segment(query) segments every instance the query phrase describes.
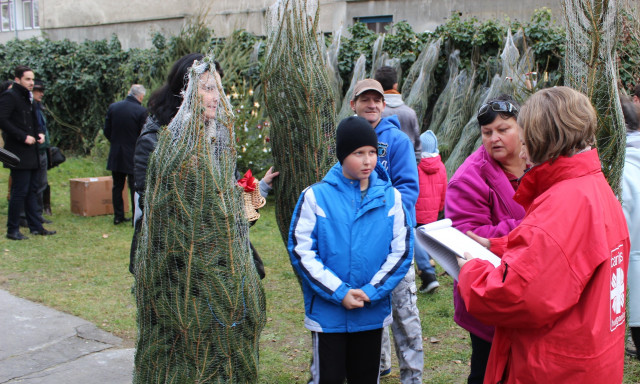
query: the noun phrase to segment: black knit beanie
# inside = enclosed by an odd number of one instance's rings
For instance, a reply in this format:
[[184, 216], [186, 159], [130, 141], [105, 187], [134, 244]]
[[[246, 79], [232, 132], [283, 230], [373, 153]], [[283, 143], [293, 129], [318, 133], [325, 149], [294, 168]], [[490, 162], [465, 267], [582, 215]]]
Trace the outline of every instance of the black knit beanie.
[[338, 126], [336, 134], [336, 155], [341, 165], [345, 158], [358, 148], [365, 146], [373, 146], [377, 151], [378, 145], [378, 139], [376, 134], [370, 123], [366, 119], [356, 116], [352, 116], [342, 120]]

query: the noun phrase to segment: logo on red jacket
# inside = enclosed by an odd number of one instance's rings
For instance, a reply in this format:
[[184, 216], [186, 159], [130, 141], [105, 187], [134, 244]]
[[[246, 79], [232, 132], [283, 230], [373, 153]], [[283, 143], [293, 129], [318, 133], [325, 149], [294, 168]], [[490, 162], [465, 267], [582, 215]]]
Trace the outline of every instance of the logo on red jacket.
[[625, 320], [625, 286], [623, 265], [624, 261], [623, 250], [624, 249], [622, 243], [611, 251], [611, 261], [610, 265], [611, 269], [610, 292], [610, 330], [613, 331], [620, 325], [624, 326]]

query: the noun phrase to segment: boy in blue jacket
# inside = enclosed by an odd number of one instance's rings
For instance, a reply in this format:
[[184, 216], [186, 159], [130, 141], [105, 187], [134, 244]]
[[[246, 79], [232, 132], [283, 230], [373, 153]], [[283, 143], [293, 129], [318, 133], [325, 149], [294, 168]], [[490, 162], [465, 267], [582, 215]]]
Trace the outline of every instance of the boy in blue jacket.
[[392, 186], [387, 174], [377, 162], [378, 138], [365, 119], [355, 116], [344, 119], [338, 126], [336, 136], [336, 152], [339, 162], [331, 168], [322, 181], [307, 188], [303, 191], [294, 212], [289, 233], [288, 248], [293, 267], [301, 279], [305, 304], [305, 327], [311, 331], [313, 348], [311, 370], [311, 383], [359, 383], [378, 383], [382, 329], [391, 323], [391, 292], [406, 274], [411, 264], [413, 249], [413, 237], [409, 217], [403, 206], [400, 193]]
[[[351, 104], [352, 109], [358, 116], [367, 120], [378, 136], [378, 161], [388, 173], [392, 185], [399, 191], [411, 222], [415, 225], [415, 208], [419, 191], [419, 181], [413, 146], [407, 135], [401, 131], [398, 118], [394, 115], [382, 119], [382, 114], [386, 106], [382, 84], [373, 79], [365, 79], [356, 83]], [[424, 363], [422, 331], [417, 302], [414, 267], [413, 266], [392, 293], [392, 311], [393, 321], [392, 328], [400, 372], [401, 384], [413, 384], [422, 383], [422, 372]], [[380, 373], [385, 376], [391, 372], [391, 349], [388, 329], [384, 331]]]

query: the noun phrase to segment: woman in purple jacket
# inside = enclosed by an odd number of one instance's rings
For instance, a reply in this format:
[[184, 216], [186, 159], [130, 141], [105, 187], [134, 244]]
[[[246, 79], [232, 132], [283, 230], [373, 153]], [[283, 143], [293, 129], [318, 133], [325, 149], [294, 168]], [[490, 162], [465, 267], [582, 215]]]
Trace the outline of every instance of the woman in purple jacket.
[[[520, 158], [521, 144], [516, 120], [519, 106], [509, 95], [501, 95], [480, 107], [477, 115], [482, 137], [482, 146], [467, 158], [457, 170], [448, 184], [445, 201], [445, 217], [451, 219], [454, 227], [464, 233], [470, 231], [482, 237], [499, 237], [507, 234], [520, 223], [526, 211], [513, 198], [519, 179], [524, 173], [526, 166], [525, 160]], [[457, 282], [454, 282], [454, 319], [458, 325], [469, 331], [472, 345], [471, 368], [467, 383], [482, 383], [493, 338], [494, 327], [485, 325], [468, 313], [457, 288]]]

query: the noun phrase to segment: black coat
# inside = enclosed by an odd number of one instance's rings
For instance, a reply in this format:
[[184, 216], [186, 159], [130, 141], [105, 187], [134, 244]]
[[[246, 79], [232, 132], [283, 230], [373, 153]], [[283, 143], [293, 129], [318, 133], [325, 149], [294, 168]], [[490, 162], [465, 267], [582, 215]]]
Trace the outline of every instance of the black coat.
[[134, 162], [134, 189], [140, 196], [144, 195], [146, 183], [146, 173], [150, 155], [154, 150], [157, 144], [158, 138], [158, 131], [160, 130], [160, 126], [153, 116], [149, 116], [139, 137], [138, 137], [135, 149]]
[[111, 143], [107, 166], [107, 170], [129, 174], [133, 174], [134, 168], [133, 160], [136, 141], [141, 131], [147, 116], [147, 111], [135, 97], [131, 96], [127, 96], [125, 100], [114, 103], [109, 106], [105, 120], [104, 131], [104, 135]]
[[32, 136], [37, 140], [39, 133], [44, 133], [38, 124], [35, 109], [32, 104], [30, 97], [30, 92], [20, 84], [14, 83], [11, 89], [4, 92], [0, 95], [0, 129], [2, 130], [4, 142], [4, 148], [20, 158], [20, 163], [11, 168], [25, 170], [33, 170], [39, 168], [39, 164], [38, 147], [36, 143], [29, 145], [25, 143], [27, 135]]

